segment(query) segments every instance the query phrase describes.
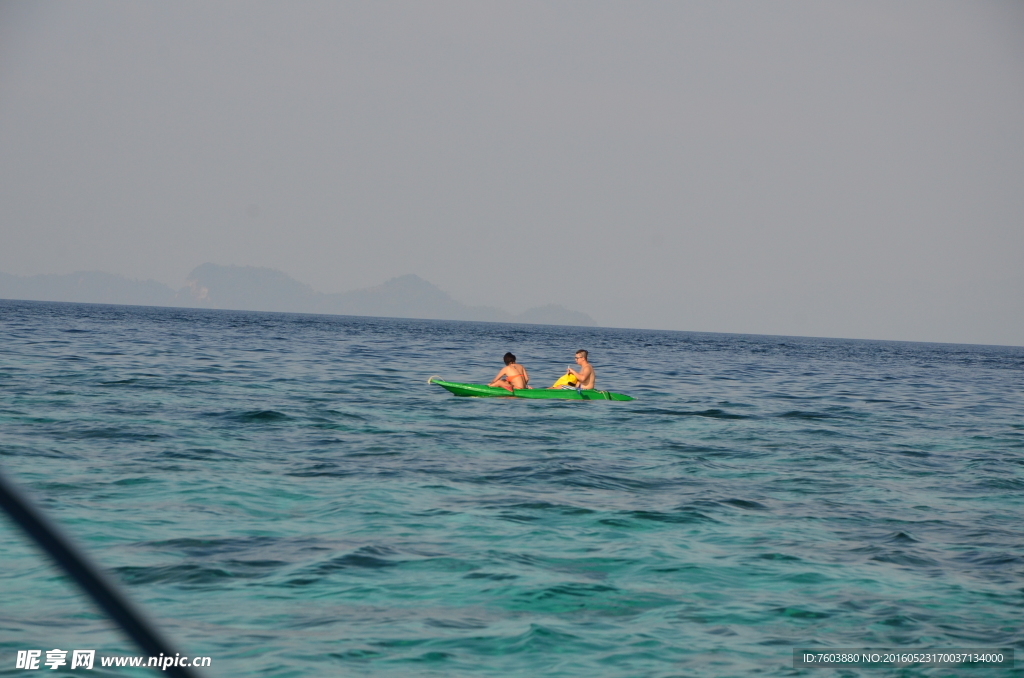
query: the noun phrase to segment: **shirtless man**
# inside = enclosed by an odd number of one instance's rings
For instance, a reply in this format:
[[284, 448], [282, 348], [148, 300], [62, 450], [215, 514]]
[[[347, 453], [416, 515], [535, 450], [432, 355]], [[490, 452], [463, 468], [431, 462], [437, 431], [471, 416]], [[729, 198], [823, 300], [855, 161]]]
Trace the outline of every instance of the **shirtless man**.
[[596, 380], [596, 376], [592, 367], [588, 361], [588, 350], [580, 349], [575, 354], [575, 361], [580, 367], [579, 371], [567, 367], [567, 374], [571, 373], [577, 377], [577, 384], [580, 389], [594, 389]]
[[503, 358], [505, 366], [488, 386], [503, 388], [511, 392], [515, 389], [526, 389], [529, 381], [529, 377], [525, 368], [516, 363], [516, 356], [508, 351]]

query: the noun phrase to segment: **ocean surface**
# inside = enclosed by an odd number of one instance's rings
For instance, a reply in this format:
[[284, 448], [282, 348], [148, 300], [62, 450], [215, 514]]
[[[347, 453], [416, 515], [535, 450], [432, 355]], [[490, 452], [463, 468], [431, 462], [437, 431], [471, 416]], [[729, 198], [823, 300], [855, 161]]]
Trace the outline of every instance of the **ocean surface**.
[[[1024, 661], [1024, 348], [0, 301], [0, 469], [94, 558], [186, 655], [212, 657], [204, 676], [568, 676], [588, 678], [655, 676], [1022, 676], [1022, 668], [793, 669], [793, 648], [1015, 648], [1018, 668]], [[142, 655], [5, 519], [0, 519], [0, 675], [36, 675], [14, 668], [17, 650], [96, 649], [98, 654]], [[452, 381], [483, 382], [495, 376], [505, 351], [514, 351], [538, 387], [554, 382], [579, 348], [589, 349], [600, 388], [634, 395], [633, 403], [457, 398], [426, 380], [433, 374]], [[88, 675], [153, 675], [142, 670], [101, 668]]]

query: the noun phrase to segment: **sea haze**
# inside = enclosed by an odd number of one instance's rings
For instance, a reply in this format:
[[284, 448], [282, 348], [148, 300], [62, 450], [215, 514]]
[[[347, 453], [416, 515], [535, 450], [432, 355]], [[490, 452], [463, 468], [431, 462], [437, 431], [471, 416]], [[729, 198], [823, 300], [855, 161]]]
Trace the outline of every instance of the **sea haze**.
[[224, 266], [206, 263], [193, 270], [183, 287], [177, 291], [154, 280], [139, 281], [103, 272], [85, 271], [62, 275], [16, 276], [0, 273], [0, 299], [6, 299], [268, 311], [409, 318], [593, 326], [597, 324], [588, 314], [552, 304], [531, 308], [517, 315], [495, 307], [464, 305], [420, 276], [410, 274], [391, 279], [377, 286], [336, 294], [321, 293], [275, 269], [246, 266]]
[[[1024, 539], [1024, 348], [880, 342], [533, 325], [0, 301], [0, 464], [172, 637], [183, 654], [213, 657], [211, 676], [490, 676], [497, 677], [791, 676], [794, 647], [1011, 648], [1024, 652]], [[137, 653], [8, 523], [0, 520], [0, 654], [7, 663], [19, 649], [96, 649], [99, 655]], [[456, 398], [426, 378], [479, 382], [494, 377], [507, 350], [516, 353], [538, 387], [555, 381], [578, 348], [589, 348], [600, 388], [634, 395], [632, 403]], [[953, 675], [925, 670], [909, 674], [873, 670], [871, 675]], [[994, 669], [984, 676], [1016, 676], [1015, 669]]]

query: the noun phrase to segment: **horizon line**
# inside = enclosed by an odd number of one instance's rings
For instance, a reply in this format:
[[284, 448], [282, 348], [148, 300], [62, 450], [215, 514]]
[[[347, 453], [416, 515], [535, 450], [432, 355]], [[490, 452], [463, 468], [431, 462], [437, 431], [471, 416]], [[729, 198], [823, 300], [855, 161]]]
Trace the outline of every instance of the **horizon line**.
[[12, 302], [30, 304], [62, 304], [84, 306], [105, 306], [110, 307], [188, 310], [215, 313], [249, 313], [306, 316], [322, 316], [342, 318], [362, 318], [382, 320], [399, 320], [419, 322], [437, 322], [504, 325], [534, 325], [544, 327], [569, 327], [587, 330], [624, 330], [671, 333], [728, 336], [741, 337], [745, 336], [786, 339], [805, 339], [853, 342], [916, 344], [929, 344], [951, 346], [968, 346], [1021, 349], [1024, 345], [1002, 344], [989, 344], [920, 340], [842, 337], [803, 335], [767, 334], [752, 332], [728, 332], [705, 330], [682, 330], [655, 328], [642, 328], [622, 326], [582, 325], [558, 325], [554, 324], [505, 321], [460, 320], [439, 318], [417, 318], [397, 316], [374, 316], [327, 313], [314, 313], [302, 311], [274, 311], [184, 306], [170, 306], [114, 303], [102, 302], [81, 302], [48, 300], [14, 299], [0, 297], [0, 304]]

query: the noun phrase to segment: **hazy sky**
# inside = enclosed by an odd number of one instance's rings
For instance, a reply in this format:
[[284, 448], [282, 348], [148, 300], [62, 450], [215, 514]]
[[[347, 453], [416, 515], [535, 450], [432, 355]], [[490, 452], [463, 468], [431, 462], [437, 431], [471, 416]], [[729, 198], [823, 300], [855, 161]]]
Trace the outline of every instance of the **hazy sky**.
[[514, 312], [549, 302], [588, 312], [602, 325], [709, 331], [1024, 344], [1024, 2], [922, 2], [374, 2], [5, 2], [0, 5], [0, 271], [22, 275], [98, 270], [180, 286], [193, 267], [205, 262], [275, 267], [323, 292], [345, 291], [415, 272], [466, 303], [496, 305]]

